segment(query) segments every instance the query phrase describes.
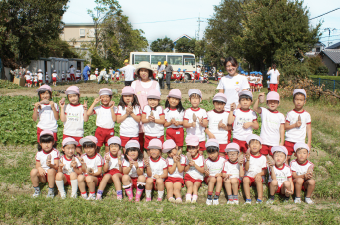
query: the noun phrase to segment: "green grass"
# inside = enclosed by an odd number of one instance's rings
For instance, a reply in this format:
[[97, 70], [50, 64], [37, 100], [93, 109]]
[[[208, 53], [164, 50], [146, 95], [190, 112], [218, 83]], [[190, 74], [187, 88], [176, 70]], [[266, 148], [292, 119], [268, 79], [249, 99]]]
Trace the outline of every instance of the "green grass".
[[324, 79], [335, 80], [340, 81], [340, 76], [329, 76], [315, 75], [311, 75], [308, 77], [313, 78], [319, 78]]

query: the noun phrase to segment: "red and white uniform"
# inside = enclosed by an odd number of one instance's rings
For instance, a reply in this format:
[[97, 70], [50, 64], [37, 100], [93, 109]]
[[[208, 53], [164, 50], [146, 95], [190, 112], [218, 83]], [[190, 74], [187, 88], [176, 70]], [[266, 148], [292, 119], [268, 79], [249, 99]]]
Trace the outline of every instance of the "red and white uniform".
[[[249, 166], [249, 170], [247, 171], [245, 171], [245, 177], [254, 178], [257, 174], [262, 172], [262, 170], [266, 170], [267, 168], [267, 160], [265, 156], [261, 154], [257, 155], [259, 156], [255, 156], [251, 154], [250, 155]], [[246, 158], [245, 160], [245, 164], [247, 162]]]
[[150, 163], [150, 167], [152, 174], [152, 176], [148, 178], [152, 178], [155, 179], [154, 176], [157, 175], [162, 175], [164, 170], [168, 168], [168, 166], [167, 162], [163, 157], [159, 157], [158, 160], [153, 160], [150, 156], [149, 165]]
[[[172, 124], [167, 128], [166, 133], [166, 138], [167, 140], [170, 139], [174, 140], [177, 146], [183, 146], [184, 138], [184, 130], [182, 125], [176, 126], [173, 124]], [[177, 109], [173, 109], [167, 108], [164, 110], [166, 122], [170, 122], [173, 118], [174, 119], [177, 121], [182, 122], [184, 117], [184, 111], [179, 112]]]
[[65, 80], [65, 74], [63, 72], [61, 76], [62, 80]]
[[250, 82], [250, 86], [255, 86], [256, 78], [255, 76], [251, 75], [250, 77], [249, 84]]
[[98, 70], [94, 70], [96, 71], [94, 72], [96, 77], [98, 77]]
[[[105, 172], [110, 174], [113, 175], [116, 173], [120, 173], [119, 169], [118, 158], [119, 157], [115, 157], [109, 152], [107, 152], [104, 157], [104, 164], [108, 162], [106, 162], [106, 157], [109, 156], [110, 156], [109, 167], [108, 172]], [[124, 159], [122, 155], [121, 160], [122, 161]]]
[[39, 82], [42, 83], [43, 81], [43, 74], [40, 72], [37, 74]]
[[248, 136], [253, 133], [253, 129], [250, 126], [248, 129], [244, 129], [243, 126], [244, 123], [250, 122], [257, 121], [257, 114], [252, 110], [251, 109], [244, 111], [240, 109], [236, 109], [233, 113], [235, 118], [233, 126], [233, 138], [238, 139], [236, 140], [246, 141], [247, 136]]
[[84, 131], [84, 110], [83, 105], [79, 104], [77, 105], [67, 104], [65, 108], [65, 114], [67, 118], [66, 122], [64, 122], [64, 127], [63, 134], [68, 136], [75, 137], [83, 137]]
[[[102, 167], [104, 165], [104, 161], [101, 155], [96, 153], [93, 157], [88, 157], [87, 154], [83, 154], [81, 157], [83, 158], [87, 168], [89, 169], [89, 168], [93, 169], [93, 173], [99, 172], [98, 171], [98, 167]], [[84, 174], [87, 175], [87, 173]], [[101, 176], [100, 174], [99, 176]]]
[[[287, 181], [288, 181], [289, 178], [292, 178], [291, 168], [285, 164], [284, 163], [282, 168], [277, 168], [275, 164], [275, 166], [273, 166], [274, 172], [276, 176], [276, 180], [278, 181], [278, 187], [281, 187], [284, 182]], [[268, 183], [272, 182], [271, 172], [272, 173], [270, 166], [268, 169], [269, 175]]]
[[227, 160], [227, 162], [226, 160], [223, 168], [222, 173], [224, 173], [228, 175], [231, 174], [230, 179], [235, 178], [240, 179], [239, 173], [240, 169], [240, 163], [239, 165], [238, 161], [234, 162], [234, 163], [229, 160]]
[[[193, 180], [198, 180], [203, 181], [204, 176], [202, 172], [201, 174], [196, 168], [191, 166], [188, 171], [187, 171], [185, 176], [185, 180], [187, 180], [187, 177], [190, 176], [190, 178], [195, 179]], [[205, 161], [203, 156], [199, 154], [197, 154], [196, 158], [192, 158], [196, 165], [202, 168], [204, 167], [204, 161]]]
[[[137, 170], [135, 166], [133, 165], [128, 175], [132, 178], [138, 178]], [[126, 167], [130, 167], [130, 165], [129, 161], [128, 161], [124, 159], [122, 162], [122, 166], [123, 168]], [[138, 166], [140, 168], [143, 170], [144, 168], [144, 164], [143, 160], [137, 160]]]
[[51, 169], [46, 163], [48, 155], [51, 155], [51, 162], [52, 166], [54, 164], [54, 160], [58, 160], [60, 159], [60, 155], [58, 150], [54, 148], [49, 152], [46, 152], [43, 150], [37, 152], [35, 158], [36, 161], [39, 162], [40, 162], [41, 167], [47, 172], [48, 169]]
[[178, 73], [176, 75], [177, 80], [180, 80], [181, 79], [181, 75], [182, 74]]
[[314, 166], [314, 164], [308, 160], [303, 164], [300, 164], [296, 159], [292, 161], [291, 160], [290, 167], [292, 172], [296, 172], [296, 173], [298, 176], [306, 174], [308, 169], [310, 166]]
[[56, 82], [57, 80], [57, 73], [52, 73], [52, 78], [53, 82]]
[[68, 71], [67, 73], [66, 76], [67, 74], [67, 79], [68, 81], [71, 80], [70, 73]]
[[303, 110], [302, 112], [298, 112], [294, 110], [288, 112], [286, 118], [286, 122], [289, 122], [290, 126], [291, 124], [295, 124], [298, 120], [299, 115], [301, 116], [301, 120], [302, 124], [300, 127], [293, 128], [289, 130], [286, 131], [285, 136], [285, 140], [294, 143], [301, 142], [305, 143], [306, 136], [307, 124], [311, 124], [311, 117], [309, 113], [307, 111]]
[[[218, 128], [218, 125], [221, 120], [226, 125], [228, 121], [228, 118], [229, 112], [224, 111], [220, 112], [217, 112], [216, 110], [212, 110], [207, 113], [208, 123], [208, 127], [210, 132], [214, 135], [216, 140], [218, 140], [219, 144], [220, 144], [220, 151], [224, 152], [226, 145], [227, 143], [228, 145], [228, 131], [225, 130], [221, 128]], [[222, 150], [221, 148], [222, 146], [223, 148]]]
[[[64, 164], [64, 167], [62, 169], [62, 173], [68, 175], [70, 175], [73, 171], [74, 173], [74, 170], [72, 166], [71, 165], [72, 159], [67, 159], [65, 155], [63, 155], [60, 159], [60, 163]], [[80, 168], [81, 166], [81, 164], [79, 160], [77, 159], [79, 158], [74, 157], [75, 160], [77, 164], [77, 167]]]
[[191, 79], [194, 80], [195, 80], [195, 73], [191, 74]]
[[[205, 109], [199, 108], [195, 110], [191, 108], [190, 108], [186, 110], [184, 114], [184, 120], [188, 120], [189, 124], [193, 122], [193, 115], [195, 112], [196, 117], [199, 117], [205, 119], [207, 119], [207, 114]], [[201, 142], [205, 141], [205, 127], [202, 127], [199, 123], [199, 122], [198, 118], [197, 118], [196, 123], [196, 127], [194, 127], [186, 128], [187, 135], [195, 135], [199, 137], [199, 141]]]
[[38, 83], [38, 78], [36, 74], [33, 79], [34, 83]]
[[116, 80], [118, 81], [120, 77], [120, 73], [118, 72], [116, 72]]
[[221, 173], [222, 173], [223, 168], [225, 163], [225, 159], [222, 157], [218, 156], [218, 159], [215, 161], [214, 161], [209, 158], [205, 160], [204, 165], [205, 163], [207, 167], [209, 172], [209, 177], [215, 177], [216, 174]]
[[[50, 105], [48, 104], [41, 104], [41, 108], [37, 109], [39, 120], [37, 127], [41, 129], [42, 130], [50, 130], [54, 133], [57, 133], [57, 130], [58, 126], [57, 121], [54, 116], [54, 113]], [[57, 112], [59, 113], [58, 103], [54, 103], [54, 106]]]
[[198, 80], [200, 79], [201, 70], [200, 66], [198, 69], [197, 67], [195, 79]]
[[[148, 122], [150, 123], [145, 123], [144, 126], [145, 135], [148, 136], [155, 137], [159, 138], [164, 135], [164, 126], [163, 124], [159, 124], [152, 122]], [[154, 114], [155, 119], [160, 119], [160, 116], [164, 115], [164, 110], [163, 112], [162, 106], [157, 106], [155, 109], [151, 109], [152, 108], [148, 105], [147, 104], [144, 108], [143, 113], [144, 114], [146, 115], [146, 119], [148, 119], [151, 112], [151, 110], [153, 111], [153, 116]]]
[[[127, 137], [138, 137], [139, 135], [139, 123], [134, 120], [133, 117], [129, 116], [125, 119], [125, 120], [121, 122], [120, 127], [120, 136]], [[124, 116], [126, 113], [126, 107], [118, 106], [117, 116], [118, 115]], [[135, 114], [137, 116], [141, 115], [141, 111], [139, 106], [135, 105], [133, 108], [133, 114]]]
[[[109, 107], [105, 107], [101, 105], [94, 108], [94, 114], [98, 115], [97, 116], [96, 121], [96, 126], [99, 127], [107, 129], [113, 129], [115, 124], [115, 123], [112, 118], [111, 108]], [[115, 114], [117, 112], [117, 108], [115, 106], [113, 110]]]
[[[175, 170], [171, 175], [168, 171], [168, 177], [176, 178], [180, 178], [183, 179], [184, 172], [179, 173], [178, 170], [177, 166]], [[188, 161], [184, 155], [181, 155], [180, 162], [181, 165], [184, 166], [188, 165]], [[173, 158], [169, 157], [165, 160], [167, 160], [168, 168], [172, 167], [174, 163], [174, 162]], [[168, 170], [169, 172], [169, 169]]]
[[218, 79], [219, 80], [223, 77], [223, 73], [221, 72], [219, 72], [217, 73]]
[[25, 74], [26, 83], [27, 83], [31, 84], [32, 82], [31, 81], [31, 77], [28, 73], [26, 76]]

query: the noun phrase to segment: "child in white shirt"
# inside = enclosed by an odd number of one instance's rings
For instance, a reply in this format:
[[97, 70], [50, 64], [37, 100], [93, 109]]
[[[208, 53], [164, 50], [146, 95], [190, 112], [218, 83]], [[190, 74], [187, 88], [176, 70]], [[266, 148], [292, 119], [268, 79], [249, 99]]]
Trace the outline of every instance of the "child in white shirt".
[[38, 82], [38, 78], [37, 73], [34, 73], [33, 79], [34, 83], [34, 87], [37, 87]]
[[52, 74], [52, 77], [53, 85], [56, 86], [56, 82], [57, 82], [58, 75], [56, 70], [54, 70]]
[[41, 69], [39, 69], [38, 72], [39, 87], [40, 86], [41, 86], [43, 82], [43, 73]]
[[65, 80], [65, 75], [64, 71], [62, 71], [62, 74], [61, 77], [63, 83]]

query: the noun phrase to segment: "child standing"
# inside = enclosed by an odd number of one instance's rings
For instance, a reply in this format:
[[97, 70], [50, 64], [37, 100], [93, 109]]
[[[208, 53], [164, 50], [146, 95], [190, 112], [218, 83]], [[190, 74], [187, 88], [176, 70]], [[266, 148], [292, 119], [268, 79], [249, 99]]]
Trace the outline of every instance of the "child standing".
[[134, 140], [139, 141], [139, 124], [141, 120], [141, 112], [138, 101], [133, 88], [129, 86], [125, 86], [122, 90], [120, 101], [118, 106], [117, 117], [117, 123], [120, 123], [120, 131], [121, 145], [125, 154], [125, 147], [126, 143], [130, 140]]
[[149, 144], [150, 140], [157, 138], [158, 139], [163, 143], [164, 141], [164, 129], [165, 117], [162, 106], [160, 104], [160, 92], [154, 89], [149, 91], [147, 95], [148, 105], [145, 106], [143, 110], [142, 118], [142, 122], [144, 125], [145, 136], [144, 149], [145, 147], [146, 149]]
[[272, 155], [271, 150], [273, 146], [283, 146], [284, 144], [285, 122], [285, 118], [283, 114], [277, 111], [277, 109], [280, 104], [280, 95], [276, 92], [269, 92], [266, 100], [268, 108], [259, 107], [260, 98], [264, 98], [264, 93], [260, 93], [259, 96], [254, 105], [254, 111], [258, 113], [261, 117], [262, 123], [261, 128], [261, 132], [260, 136], [263, 141], [262, 148], [260, 151], [261, 154], [267, 156], [268, 154]]
[[146, 185], [146, 179], [144, 175], [144, 168], [143, 155], [140, 149], [140, 143], [136, 140], [130, 140], [125, 144], [126, 150], [123, 162], [122, 161], [123, 171], [124, 174], [122, 179], [123, 185], [130, 201], [133, 199], [133, 188], [137, 189], [136, 192], [135, 202], [139, 202]]
[[150, 156], [149, 159], [145, 160], [144, 163], [146, 167], [147, 177], [145, 189], [146, 197], [146, 202], [152, 201], [151, 200], [151, 193], [152, 189], [154, 189], [158, 191], [158, 196], [157, 201], [162, 201], [164, 193], [164, 179], [167, 178], [168, 174], [168, 165], [165, 159], [161, 156], [162, 152], [162, 142], [158, 139], [152, 139], [149, 143], [148, 147], [147, 148]]
[[94, 74], [95, 72], [96, 80], [98, 79], [99, 72], [98, 68], [96, 68]]
[[256, 78], [253, 73], [251, 73], [249, 79], [250, 86], [251, 92], [254, 92], [255, 90], [255, 86]]
[[60, 159], [59, 167], [58, 168], [58, 172], [56, 176], [56, 185], [58, 189], [62, 199], [66, 199], [66, 193], [64, 187], [64, 185], [71, 185], [72, 191], [71, 197], [73, 198], [77, 198], [78, 182], [77, 177], [82, 174], [81, 165], [80, 161], [75, 156], [75, 152], [76, 146], [79, 144], [72, 138], [65, 138], [62, 143], [62, 150], [64, 154]]
[[96, 200], [100, 200], [102, 199], [102, 195], [107, 184], [108, 183], [112, 183], [113, 181], [116, 190], [117, 196], [117, 200], [122, 200], [122, 174], [123, 176], [122, 162], [123, 156], [119, 156], [121, 155], [121, 142], [120, 138], [115, 136], [116, 137], [111, 137], [108, 141], [109, 152], [106, 153], [104, 158], [105, 162], [103, 167], [104, 175], [98, 187]]
[[53, 85], [56, 86], [58, 75], [56, 70], [53, 70], [52, 77]]
[[76, 82], [79, 82], [77, 81], [81, 80], [81, 71], [80, 70], [76, 70], [76, 76], [75, 74], [76, 78]]
[[274, 198], [275, 193], [279, 193], [286, 196], [284, 201], [288, 203], [290, 197], [294, 192], [294, 185], [292, 180], [292, 176], [290, 167], [285, 164], [287, 157], [288, 153], [287, 149], [283, 146], [274, 146], [271, 150], [275, 163], [275, 164], [268, 163], [269, 167], [268, 171], [269, 175], [268, 183], [270, 194], [267, 204], [274, 204]]
[[25, 77], [26, 81], [26, 85], [24, 86], [31, 87], [32, 85], [31, 76], [29, 72], [30, 71], [27, 71]]
[[190, 89], [188, 92], [189, 100], [192, 106], [191, 108], [186, 110], [184, 116], [183, 127], [185, 127], [186, 128], [187, 136], [194, 135], [198, 136], [200, 141], [200, 154], [203, 155], [203, 151], [205, 150], [205, 132], [204, 134], [205, 129], [208, 125], [207, 116], [206, 110], [199, 107], [199, 105], [202, 99], [202, 94], [200, 90], [196, 89]]
[[62, 71], [62, 74], [61, 77], [63, 83], [65, 80], [65, 75], [64, 71]]
[[222, 70], [219, 70], [218, 74], [217, 72], [218, 80], [219, 82], [220, 80], [223, 76], [223, 74]]
[[[97, 152], [99, 152], [101, 147], [105, 144], [105, 153], [109, 152], [108, 139], [114, 136], [115, 131], [114, 130], [114, 124], [115, 126], [117, 108], [115, 106], [115, 102], [111, 101], [112, 97], [112, 93], [111, 89], [105, 88], [99, 90], [99, 98], [94, 99], [93, 103], [90, 107], [87, 112], [87, 116], [92, 116], [90, 115], [97, 114], [96, 122], [97, 130], [96, 128], [95, 136], [98, 140], [97, 146], [98, 148]], [[100, 101], [102, 105], [95, 107]]]
[[314, 203], [311, 198], [311, 196], [315, 188], [315, 181], [313, 178], [313, 174], [314, 164], [308, 160], [310, 153], [310, 149], [308, 145], [302, 142], [303, 143], [299, 142], [294, 145], [295, 156], [298, 158], [289, 163], [292, 171], [292, 176], [295, 187], [295, 194], [296, 196], [294, 202], [297, 203], [301, 203], [301, 190], [306, 191], [305, 198], [305, 202], [308, 204], [312, 204]]
[[[206, 202], [207, 205], [219, 205], [219, 198], [220, 192], [222, 188], [223, 183], [222, 172], [225, 161], [225, 159], [219, 156], [219, 144], [217, 140], [215, 139], [209, 139], [206, 143], [206, 147], [208, 155], [208, 159], [206, 159], [204, 163], [205, 171], [205, 176], [204, 180], [206, 184], [207, 182], [208, 188], [208, 196]], [[214, 198], [213, 195], [213, 191], [215, 186], [216, 186]]]
[[308, 139], [307, 144], [311, 150], [312, 131], [311, 130], [311, 117], [309, 113], [303, 109], [304, 104], [305, 106], [307, 95], [305, 89], [295, 89], [293, 93], [293, 101], [295, 106], [293, 110], [287, 113], [285, 127], [286, 132], [285, 135], [285, 144], [284, 144], [288, 151], [288, 162], [290, 162], [290, 158], [294, 151], [294, 147], [295, 143], [300, 142], [305, 143], [306, 135]]
[[240, 150], [240, 148], [238, 144], [234, 143], [229, 143], [226, 148], [226, 152], [228, 156], [228, 160], [226, 161], [225, 162], [222, 172], [222, 176], [224, 179], [224, 183], [227, 193], [228, 196], [228, 200], [227, 204], [234, 204], [238, 205], [239, 203], [238, 196], [238, 192], [241, 182], [242, 177], [244, 176], [243, 159], [239, 161], [238, 162], [238, 157]]
[[168, 155], [167, 161], [168, 167], [168, 176], [165, 181], [165, 185], [167, 190], [167, 197], [168, 201], [176, 203], [182, 203], [181, 193], [181, 189], [184, 185], [183, 174], [185, 167], [188, 163], [186, 157], [183, 155], [178, 151], [178, 147], [174, 141], [175, 140], [166, 140], [163, 145], [163, 153], [167, 153]]
[[255, 185], [257, 190], [258, 196], [256, 203], [262, 203], [263, 193], [263, 188], [262, 184], [267, 171], [267, 161], [266, 157], [261, 154], [260, 150], [262, 146], [262, 140], [258, 135], [252, 134], [247, 137], [247, 142], [250, 148], [250, 152], [246, 154], [245, 164], [244, 167], [245, 171], [245, 175], [243, 179], [243, 186], [246, 198], [245, 204], [251, 204], [250, 191], [250, 187]]
[[119, 70], [117, 70], [116, 75], [116, 81], [118, 82], [120, 78], [120, 74]]
[[49, 84], [49, 76], [47, 71], [45, 74], [45, 83], [48, 84]]
[[43, 73], [41, 69], [38, 69], [38, 74], [39, 86], [41, 86], [43, 82]]
[[39, 147], [35, 157], [36, 163], [35, 168], [31, 171], [30, 175], [33, 186], [35, 191], [32, 197], [37, 197], [40, 195], [40, 191], [39, 182], [44, 183], [48, 182], [49, 189], [46, 198], [54, 198], [54, 191], [56, 171], [58, 168], [60, 156], [58, 150], [54, 148], [55, 143], [52, 130], [45, 130], [41, 132], [39, 143], [38, 142]]
[[225, 149], [228, 143], [228, 131], [231, 130], [231, 126], [226, 125], [228, 121], [227, 120], [229, 113], [230, 112], [225, 111], [224, 108], [226, 104], [227, 100], [225, 94], [221, 93], [217, 93], [213, 98], [213, 100], [214, 110], [212, 110], [207, 113], [208, 121], [208, 128], [204, 129], [209, 139], [217, 139], [219, 143], [219, 150], [220, 150], [219, 154], [221, 157], [226, 158], [226, 156]]
[[[84, 122], [88, 122], [87, 109], [87, 101], [84, 100], [84, 105], [79, 104], [80, 95], [79, 88], [75, 86], [71, 86], [66, 89], [65, 93], [67, 96], [68, 101], [69, 99], [70, 104], [65, 105], [65, 101], [63, 99], [59, 101], [60, 111], [60, 118], [64, 125], [63, 135], [63, 139], [70, 137], [74, 138], [76, 141], [80, 143], [80, 139], [83, 137], [84, 131]], [[76, 150], [80, 156], [82, 152], [81, 144], [78, 144]]]
[[37, 73], [34, 73], [33, 79], [34, 83], [34, 87], [37, 87], [38, 82], [38, 78]]
[[[51, 87], [47, 85], [43, 85], [37, 89], [39, 98], [39, 102], [36, 102], [33, 110], [33, 114], [32, 117], [33, 121], [37, 121], [39, 118], [39, 121], [37, 125], [37, 139], [39, 143], [40, 137], [40, 133], [44, 130], [50, 130], [54, 133], [53, 134], [54, 137], [56, 143], [57, 141], [57, 130], [58, 126], [57, 121], [59, 118], [59, 109], [57, 104], [52, 101], [51, 102], [52, 96], [52, 91]], [[40, 103], [40, 101], [44, 101], [49, 102], [48, 104], [44, 104]]]
[[185, 167], [185, 171], [186, 173], [184, 177], [186, 188], [187, 186], [186, 202], [196, 203], [198, 196], [198, 190], [203, 180], [204, 166], [204, 158], [203, 156], [199, 154], [199, 138], [194, 135], [190, 135], [192, 136], [187, 136], [185, 140], [186, 141], [187, 149], [187, 157], [189, 162], [187, 166]]
[[165, 104], [166, 109], [164, 110], [165, 114], [165, 118], [166, 122], [165, 121], [164, 127], [167, 127], [166, 134], [166, 138], [167, 140], [171, 139], [174, 140], [179, 149], [182, 149], [184, 140], [183, 120], [185, 108], [182, 106], [181, 99], [182, 99], [181, 92], [179, 89], [172, 89], [167, 97], [167, 100]]
[[[85, 154], [78, 158], [81, 164], [81, 168], [84, 175], [78, 175], [78, 183], [79, 189], [81, 193], [82, 198], [88, 200], [96, 200], [95, 191], [95, 187], [98, 186], [102, 179], [102, 169], [104, 161], [100, 154], [96, 153], [97, 146], [96, 145], [98, 141], [96, 137], [92, 136], [86, 136], [85, 138], [81, 138], [79, 142], [84, 149]], [[86, 183], [89, 189], [89, 196], [87, 195], [86, 190]]]
[[253, 129], [258, 129], [259, 127], [257, 120], [257, 116], [255, 112], [250, 109], [252, 102], [253, 97], [251, 92], [246, 90], [239, 93], [239, 102], [241, 106], [240, 108], [236, 109], [236, 104], [232, 103], [230, 106], [230, 111], [228, 119], [228, 125], [233, 125], [233, 142], [238, 144], [240, 146], [240, 150], [244, 153], [247, 151], [248, 147], [246, 139], [253, 131]]
[[68, 84], [71, 79], [70, 72], [69, 70], [68, 70], [66, 74], [67, 78], [67, 82]]

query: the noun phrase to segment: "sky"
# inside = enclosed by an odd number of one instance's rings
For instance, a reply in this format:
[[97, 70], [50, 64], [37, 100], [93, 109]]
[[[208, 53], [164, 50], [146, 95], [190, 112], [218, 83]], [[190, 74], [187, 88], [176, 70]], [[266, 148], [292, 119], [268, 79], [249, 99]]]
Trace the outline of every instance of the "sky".
[[[200, 17], [200, 26], [199, 39], [203, 37], [205, 28], [208, 24], [207, 19], [212, 17], [214, 13], [214, 6], [220, 4], [221, 0], [173, 0], [169, 1], [159, 0], [119, 0], [124, 15], [128, 16], [131, 23], [135, 29], [142, 29], [145, 33], [144, 35], [150, 43], [158, 38], [170, 37], [173, 41], [185, 34], [193, 38], [197, 38], [198, 30], [198, 17]], [[321, 17], [310, 21], [314, 27], [318, 22], [323, 21], [321, 29], [323, 33], [321, 40], [328, 47], [328, 41], [330, 45], [340, 42], [340, 9]], [[92, 9], [96, 6], [93, 0], [70, 0], [68, 4], [68, 8], [63, 17], [63, 22], [68, 23], [89, 23], [93, 21], [87, 13], [87, 9]], [[309, 9], [310, 19], [332, 10], [340, 7], [340, 0], [305, 0], [304, 5]], [[329, 37], [329, 31], [325, 28], [330, 28], [331, 32]]]

